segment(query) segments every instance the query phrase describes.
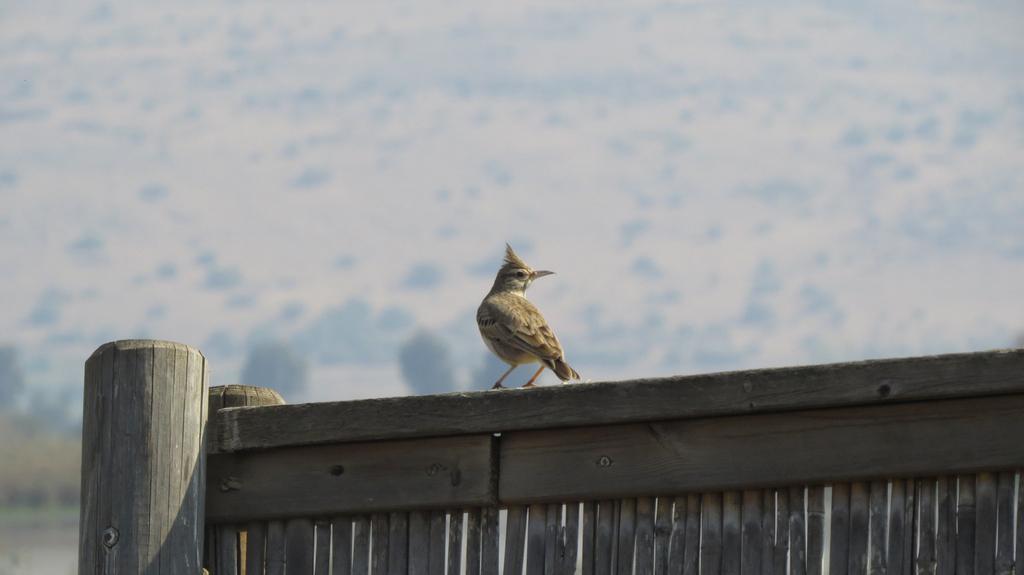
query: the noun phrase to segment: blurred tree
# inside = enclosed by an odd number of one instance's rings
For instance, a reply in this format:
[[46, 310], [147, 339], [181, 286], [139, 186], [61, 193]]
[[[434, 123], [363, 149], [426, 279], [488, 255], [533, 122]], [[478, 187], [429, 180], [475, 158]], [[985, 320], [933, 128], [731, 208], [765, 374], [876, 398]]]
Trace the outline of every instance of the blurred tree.
[[278, 341], [269, 341], [255, 344], [250, 349], [243, 369], [240, 384], [271, 388], [277, 391], [289, 402], [302, 397], [306, 393], [308, 385], [308, 368], [307, 361], [293, 350], [288, 344]]
[[14, 403], [25, 387], [24, 375], [19, 364], [17, 350], [12, 346], [2, 346], [0, 350], [0, 411], [11, 409]]
[[[470, 377], [469, 389], [490, 389], [498, 379], [510, 366], [505, 363], [492, 353], [486, 350], [482, 355], [481, 362], [477, 368], [473, 371]], [[506, 380], [507, 386], [516, 385], [510, 380]], [[516, 376], [519, 372], [515, 372], [510, 377]], [[524, 373], [530, 370], [523, 368]]]
[[422, 329], [413, 335], [399, 347], [399, 360], [402, 376], [414, 393], [419, 395], [454, 391], [457, 387], [455, 380], [451, 352], [446, 342], [436, 334]]

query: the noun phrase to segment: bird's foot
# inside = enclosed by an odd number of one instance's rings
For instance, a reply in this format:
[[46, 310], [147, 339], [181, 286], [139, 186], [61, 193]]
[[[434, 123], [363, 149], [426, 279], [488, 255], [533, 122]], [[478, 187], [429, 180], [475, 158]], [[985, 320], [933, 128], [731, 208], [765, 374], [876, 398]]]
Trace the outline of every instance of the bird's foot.
[[531, 381], [523, 385], [522, 388], [528, 388], [539, 387]]
[[491, 389], [493, 390], [500, 389], [504, 389], [504, 387], [501, 383], [500, 381], [494, 384]]

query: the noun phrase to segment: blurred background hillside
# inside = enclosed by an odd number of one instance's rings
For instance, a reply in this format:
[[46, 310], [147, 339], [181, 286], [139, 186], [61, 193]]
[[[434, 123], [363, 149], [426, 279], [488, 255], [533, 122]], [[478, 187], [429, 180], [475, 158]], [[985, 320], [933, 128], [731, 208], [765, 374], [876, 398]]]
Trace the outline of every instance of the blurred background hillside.
[[[150, 337], [197, 345], [210, 359], [213, 384], [272, 384], [291, 402], [488, 388], [502, 370], [482, 347], [472, 318], [509, 241], [530, 264], [559, 272], [530, 288], [581, 374], [595, 380], [985, 349], [1022, 343], [1024, 258], [1024, 8], [1019, 2], [594, 2], [182, 3], [15, 1], [0, 3], [0, 346], [0, 573], [70, 573], [74, 552], [83, 361], [98, 345], [117, 338]], [[28, 524], [57, 533], [35, 551], [13, 537]]]

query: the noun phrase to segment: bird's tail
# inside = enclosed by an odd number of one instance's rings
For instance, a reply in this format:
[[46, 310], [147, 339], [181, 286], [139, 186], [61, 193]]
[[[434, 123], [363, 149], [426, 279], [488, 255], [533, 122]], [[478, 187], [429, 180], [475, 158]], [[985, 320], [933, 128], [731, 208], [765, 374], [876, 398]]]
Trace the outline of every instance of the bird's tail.
[[552, 370], [561, 381], [567, 381], [571, 379], [576, 380], [580, 379], [580, 375], [562, 358], [557, 358], [559, 359], [545, 362], [548, 368]]

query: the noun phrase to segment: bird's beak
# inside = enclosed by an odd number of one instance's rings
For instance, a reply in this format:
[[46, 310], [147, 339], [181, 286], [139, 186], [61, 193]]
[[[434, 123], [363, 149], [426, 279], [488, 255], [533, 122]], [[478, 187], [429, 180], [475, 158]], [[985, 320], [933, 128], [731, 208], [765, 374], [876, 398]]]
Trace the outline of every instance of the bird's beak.
[[540, 277], [549, 276], [547, 275], [552, 275], [556, 272], [544, 270], [540, 270], [538, 271], [533, 271], [532, 274], [532, 279], [536, 279]]

